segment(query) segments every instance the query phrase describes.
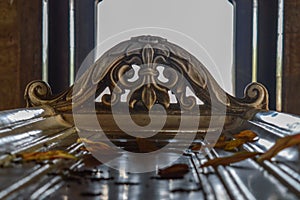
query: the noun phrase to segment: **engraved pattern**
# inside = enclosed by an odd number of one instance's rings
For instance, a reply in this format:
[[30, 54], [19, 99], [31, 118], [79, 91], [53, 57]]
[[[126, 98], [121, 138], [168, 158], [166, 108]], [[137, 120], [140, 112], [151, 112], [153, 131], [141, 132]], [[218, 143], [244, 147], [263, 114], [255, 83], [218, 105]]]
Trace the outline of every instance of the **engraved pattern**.
[[[57, 96], [52, 95], [50, 87], [45, 83], [41, 81], [36, 81], [29, 84], [25, 92], [25, 97], [28, 106], [39, 106], [45, 104], [52, 106], [58, 112], [70, 111], [72, 108], [72, 99], [76, 98], [77, 106], [89, 99], [99, 96], [107, 86], [112, 94], [102, 96], [102, 106], [110, 106], [116, 103], [120, 102], [120, 98], [126, 89], [130, 90], [127, 101], [130, 107], [134, 109], [136, 104], [140, 101], [149, 111], [155, 103], [163, 105], [167, 109], [170, 105], [170, 100], [168, 94], [170, 88], [176, 95], [178, 100], [186, 109], [190, 109], [196, 105], [196, 99], [190, 96], [186, 97], [186, 83], [183, 82], [183, 77], [188, 81], [196, 95], [204, 104], [207, 109], [211, 109], [212, 101], [214, 101], [214, 105], [226, 106], [227, 113], [244, 115], [247, 112], [254, 109], [268, 109], [268, 93], [265, 87], [258, 83], [251, 83], [245, 90], [245, 97], [241, 99], [233, 97], [225, 92], [218, 84], [203, 64], [187, 51], [163, 38], [152, 36], [139, 36], [120, 43], [109, 50], [101, 56], [99, 60], [84, 73], [76, 83], [80, 85], [80, 89], [72, 96], [73, 87], [71, 87], [61, 94]], [[157, 66], [162, 66], [166, 69], [162, 72], [168, 80], [166, 83], [162, 83], [158, 78]], [[140, 68], [138, 75], [139, 79], [133, 82], [129, 81], [135, 74], [132, 65], [138, 65]], [[96, 91], [93, 89], [96, 85]]]

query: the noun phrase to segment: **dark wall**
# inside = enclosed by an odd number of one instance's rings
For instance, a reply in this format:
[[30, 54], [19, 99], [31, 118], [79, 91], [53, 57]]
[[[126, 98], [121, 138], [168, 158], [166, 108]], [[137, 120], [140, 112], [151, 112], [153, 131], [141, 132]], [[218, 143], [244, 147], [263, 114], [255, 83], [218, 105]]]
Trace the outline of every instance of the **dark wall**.
[[27, 83], [36, 79], [41, 79], [42, 55], [41, 57], [42, 49], [41, 43], [42, 31], [42, 0], [29, 0], [31, 1], [22, 0], [6, 1], [2, 0], [0, 3], [0, 85], [0, 110], [16, 108], [25, 106], [23, 95]]
[[284, 54], [283, 67], [284, 65], [283, 72], [283, 111], [291, 113], [300, 114], [300, 0], [285, 0], [284, 3]]

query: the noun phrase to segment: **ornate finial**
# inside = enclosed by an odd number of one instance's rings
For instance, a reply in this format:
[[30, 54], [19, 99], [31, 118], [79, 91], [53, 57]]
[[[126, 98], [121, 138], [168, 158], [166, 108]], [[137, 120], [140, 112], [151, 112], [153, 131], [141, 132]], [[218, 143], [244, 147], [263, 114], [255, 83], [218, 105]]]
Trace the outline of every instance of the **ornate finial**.
[[141, 35], [143, 36], [132, 37], [131, 39], [132, 41], [136, 41], [141, 43], [154, 44], [165, 42], [167, 42], [167, 40], [163, 38], [157, 36], [145, 35]]
[[[192, 88], [196, 97], [204, 103], [206, 108], [211, 108], [213, 103], [227, 108], [227, 113], [244, 116], [249, 110], [260, 109], [268, 110], [268, 93], [263, 85], [256, 83], [252, 83], [246, 90], [244, 98], [240, 99], [227, 94], [218, 84], [202, 63], [195, 57], [184, 49], [160, 37], [148, 35], [142, 35], [120, 43], [113, 47], [101, 56], [99, 60], [84, 73], [77, 84], [78, 91], [73, 92], [73, 87], [56, 96], [52, 95], [49, 87], [46, 83], [40, 82], [34, 82], [28, 85], [25, 95], [28, 106], [38, 106], [46, 104], [52, 107], [57, 111], [64, 112], [68, 111], [72, 109], [72, 101], [76, 98], [79, 103], [75, 105], [79, 107], [85, 102], [98, 96], [108, 87], [111, 94], [105, 94], [102, 98], [100, 109], [106, 106], [111, 106], [121, 101], [121, 97], [127, 89], [129, 92], [127, 102], [133, 110], [138, 102], [138, 106], [141, 102], [149, 111], [155, 104], [163, 104], [165, 108], [169, 108], [170, 100], [168, 93], [170, 91], [178, 97], [177, 102], [188, 110], [196, 106], [196, 98], [186, 95], [187, 86]], [[168, 80], [163, 82], [159, 79], [160, 72]], [[139, 71], [133, 69], [133, 65], [138, 65]], [[157, 67], [162, 67], [163, 71], [159, 72]], [[139, 78], [132, 80], [135, 75]], [[187, 78], [187, 83], [182, 80]]]

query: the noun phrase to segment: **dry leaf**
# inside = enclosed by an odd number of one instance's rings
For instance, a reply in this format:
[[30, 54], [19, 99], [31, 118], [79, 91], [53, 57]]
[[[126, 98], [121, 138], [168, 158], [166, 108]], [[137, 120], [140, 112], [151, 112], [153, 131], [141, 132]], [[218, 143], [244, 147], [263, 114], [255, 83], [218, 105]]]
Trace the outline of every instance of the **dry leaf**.
[[254, 140], [257, 136], [258, 135], [254, 132], [250, 130], [243, 130], [245, 131], [241, 131], [241, 132], [232, 136], [236, 139], [240, 139], [244, 140], [248, 142], [254, 141]]
[[[215, 145], [206, 145], [206, 147], [211, 147], [209, 146], [216, 148], [223, 149], [227, 151], [232, 151], [239, 147], [248, 141], [242, 139], [238, 139], [227, 141], [226, 140], [225, 136], [221, 136]], [[191, 149], [194, 151], [199, 151], [201, 149], [201, 145], [199, 144], [195, 144]]]
[[82, 146], [82, 148], [81, 146], [79, 150], [82, 151], [88, 151], [88, 149], [84, 146]]
[[226, 141], [226, 137], [223, 135], [221, 135], [218, 140], [218, 142], [222, 142]]
[[192, 146], [191, 149], [193, 151], [199, 151], [201, 149], [202, 145], [200, 144], [196, 144]]
[[226, 137], [224, 136], [220, 136], [220, 137], [217, 142], [214, 146], [216, 148], [224, 148], [226, 144]]
[[70, 159], [76, 159], [76, 157], [66, 152], [59, 150], [55, 150], [57, 151], [38, 152], [35, 152], [23, 153], [19, 155], [24, 159], [22, 160], [29, 161], [35, 160], [37, 161], [46, 160], [50, 160], [59, 158]]
[[[282, 150], [289, 147], [300, 144], [300, 132], [299, 134], [291, 135], [277, 140], [277, 141], [268, 151], [263, 154], [258, 152], [240, 152], [228, 157], [216, 158], [208, 161], [201, 166], [202, 167], [212, 166], [227, 165], [244, 160], [248, 158], [252, 158], [256, 156], [257, 155], [262, 155], [256, 159], [259, 161], [268, 160], [275, 156]], [[248, 130], [244, 131], [243, 131], [238, 134], [234, 135], [235, 140], [227, 141], [218, 141], [215, 147], [223, 148], [224, 150], [231, 151], [247, 142], [253, 142], [255, 137], [257, 137], [257, 136], [254, 132]]]
[[90, 154], [85, 154], [87, 155], [83, 155], [83, 162], [86, 168], [87, 167], [93, 168], [98, 166], [102, 164], [100, 161]]
[[232, 151], [241, 146], [245, 143], [247, 142], [247, 141], [240, 139], [234, 139], [236, 140], [227, 141], [225, 145], [224, 150], [228, 151]]
[[273, 157], [275, 156], [282, 150], [295, 145], [300, 144], [300, 132], [299, 134], [293, 135], [291, 135], [278, 139], [274, 145], [266, 152], [258, 158], [258, 161], [269, 160]]
[[248, 158], [252, 158], [256, 156], [257, 155], [262, 154], [258, 152], [239, 152], [227, 157], [216, 158], [208, 161], [201, 166], [202, 167], [212, 166], [215, 167], [221, 165], [228, 165], [232, 163], [238, 162], [244, 160]]
[[81, 148], [84, 150], [93, 151], [108, 152], [112, 151], [112, 148], [108, 145], [102, 142], [95, 142], [85, 138], [79, 138], [77, 141], [77, 143], [81, 143], [82, 142], [86, 144], [87, 145], [86, 148]]
[[161, 178], [182, 178], [185, 174], [189, 172], [189, 169], [188, 165], [184, 164], [176, 164], [169, 167], [162, 169], [159, 170], [158, 174], [159, 174]]
[[216, 144], [215, 143], [214, 147], [217, 148], [223, 149], [227, 151], [232, 151], [241, 146], [245, 143], [248, 142], [252, 142], [255, 140], [253, 139], [257, 137], [257, 134], [250, 130], [246, 130], [234, 135], [233, 137], [235, 138], [234, 140], [226, 141], [226, 140], [225, 136], [220, 137], [220, 138]]
[[221, 135], [215, 145], [212, 145], [210, 144], [204, 146], [208, 147], [221, 148], [224, 148], [226, 144], [227, 140], [226, 142], [226, 138], [223, 134], [222, 137]]
[[155, 151], [159, 149], [157, 146], [155, 146], [154, 142], [152, 142], [146, 139], [142, 138], [136, 138], [136, 141], [138, 145], [139, 151], [142, 153], [146, 153]]

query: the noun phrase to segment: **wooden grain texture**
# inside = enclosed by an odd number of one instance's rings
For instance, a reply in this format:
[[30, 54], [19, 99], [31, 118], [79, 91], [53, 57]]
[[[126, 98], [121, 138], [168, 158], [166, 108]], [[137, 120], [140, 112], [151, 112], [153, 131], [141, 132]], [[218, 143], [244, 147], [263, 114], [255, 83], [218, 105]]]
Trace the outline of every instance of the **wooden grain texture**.
[[26, 85], [32, 80], [41, 79], [41, 69], [42, 63], [41, 54], [42, 44], [41, 40], [42, 36], [42, 6], [40, 0], [33, 0], [29, 1], [21, 0], [15, 1], [1, 0], [0, 3], [0, 81], [1, 85], [0, 90], [0, 110], [10, 109], [20, 107], [24, 107], [25, 103], [24, 102], [23, 95]]
[[300, 114], [300, 79], [300, 22], [299, 24], [300, 18], [300, 0], [285, 0], [284, 3], [284, 57], [283, 80], [283, 111], [291, 113]]

